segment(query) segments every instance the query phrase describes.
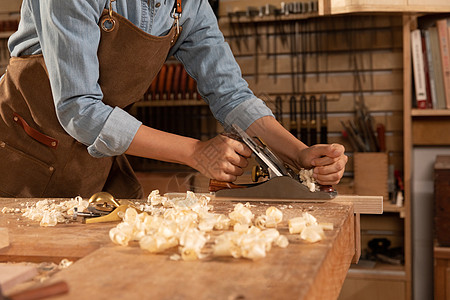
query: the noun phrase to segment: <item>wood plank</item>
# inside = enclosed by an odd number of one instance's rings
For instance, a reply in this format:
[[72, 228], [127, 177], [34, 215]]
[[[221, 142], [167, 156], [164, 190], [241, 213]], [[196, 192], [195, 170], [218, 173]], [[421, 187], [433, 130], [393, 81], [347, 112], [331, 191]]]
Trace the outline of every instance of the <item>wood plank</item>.
[[9, 241], [9, 235], [8, 228], [4, 227], [0, 227], [0, 249], [4, 248], [9, 246], [10, 242]]
[[[389, 152], [389, 163], [390, 165], [394, 165], [396, 171], [397, 170], [402, 171], [403, 169], [403, 159], [402, 152]], [[353, 149], [349, 146], [350, 147], [346, 147], [346, 151], [349, 156], [348, 162], [344, 171], [353, 173], [354, 171], [354, 158], [353, 154], [357, 152], [352, 152]], [[346, 146], [344, 143], [344, 147]], [[352, 184], [354, 184], [353, 181]]]
[[[356, 51], [368, 51], [397, 49], [401, 48], [401, 31], [394, 31], [390, 29], [378, 30], [374, 32], [360, 33], [354, 43], [350, 44], [348, 42], [351, 37], [348, 32], [337, 33], [331, 36], [323, 34], [318, 36], [318, 42], [316, 42], [312, 36], [307, 37], [307, 49], [305, 53], [310, 54], [318, 52], [328, 53], [348, 51], [349, 47]], [[226, 38], [227, 42], [229, 43], [233, 53], [236, 57], [241, 56], [248, 56], [257, 54], [264, 55], [268, 53], [273, 54], [274, 43], [277, 43], [277, 49], [276, 53], [279, 55], [283, 54], [287, 55], [292, 52], [291, 45], [292, 38], [288, 35], [285, 43], [283, 43], [279, 36], [275, 39], [272, 35], [268, 37], [263, 34], [255, 35], [255, 33], [251, 33], [247, 36], [240, 36], [236, 37], [228, 36]], [[299, 46], [298, 52], [302, 55], [302, 50]], [[297, 43], [300, 45], [300, 38], [301, 34], [299, 34], [299, 39]], [[255, 46], [258, 42], [258, 47]]]
[[37, 271], [36, 266], [31, 265], [13, 264], [0, 264], [0, 291], [6, 292], [18, 284], [29, 280], [38, 275]]
[[379, 196], [372, 196], [350, 195], [339, 195], [329, 202], [336, 203], [347, 203], [349, 202], [353, 204], [354, 208], [354, 212], [358, 214], [383, 214], [383, 197]]
[[360, 215], [359, 213], [355, 213], [355, 248], [356, 246], [355, 254], [352, 260], [352, 264], [357, 264], [359, 261], [361, 254], [361, 232], [360, 219]]
[[393, 280], [388, 280], [384, 278], [381, 279], [379, 278], [372, 279], [368, 278], [347, 278], [344, 283], [341, 293], [339, 296], [338, 300], [351, 300], [355, 299], [374, 300], [378, 300], [382, 299], [387, 300], [393, 300], [406, 299], [405, 294], [405, 284], [403, 281]]
[[[304, 22], [302, 23], [315, 24], [310, 27], [333, 32], [352, 28], [367, 28], [372, 29], [389, 27], [394, 28], [392, 27], [402, 28], [402, 21], [401, 16], [397, 15], [380, 14], [378, 15], [366, 15], [327, 16], [315, 17], [311, 17], [304, 21], [300, 15], [299, 23]], [[238, 18], [234, 17], [231, 18], [227, 15], [218, 19], [220, 29], [227, 33], [231, 32], [231, 25], [235, 23], [246, 23], [257, 21], [265, 21], [262, 25], [267, 28], [269, 34], [273, 34], [275, 31], [275, 25], [282, 25], [287, 28], [283, 31], [289, 31], [288, 25], [294, 21], [291, 17], [284, 19], [283, 17], [279, 18], [264, 17], [262, 18], [252, 18], [242, 17]], [[246, 1], [240, 1], [243, 5]]]
[[[63, 259], [76, 260], [87, 255], [105, 244], [109, 243], [108, 231], [117, 224], [112, 223], [84, 225], [80, 222], [65, 224], [60, 224], [54, 227], [41, 227], [38, 222], [31, 221], [23, 217], [19, 214], [2, 214], [0, 220], [0, 227], [7, 227], [9, 231], [10, 246], [6, 248], [0, 249], [0, 262], [19, 262], [23, 261], [32, 262], [41, 262], [45, 261], [58, 263]], [[0, 198], [1, 207], [23, 208], [22, 204], [36, 202], [39, 200], [32, 200]]]
[[437, 146], [450, 145], [450, 135], [447, 133], [450, 132], [450, 118], [444, 117], [435, 117], [433, 118], [415, 118], [412, 123], [412, 143], [415, 145], [435, 145]]
[[346, 195], [339, 195], [334, 198], [330, 200], [308, 200], [300, 199], [296, 200], [290, 199], [270, 199], [248, 198], [242, 199], [222, 197], [215, 197], [215, 199], [220, 201], [241, 202], [259, 202], [278, 203], [276, 202], [285, 203], [314, 203], [314, 205], [327, 205], [327, 203], [332, 203], [347, 204], [352, 203], [354, 212], [360, 214], [383, 214], [383, 197], [377, 196], [368, 196]]
[[[338, 93], [353, 92], [355, 89], [355, 78], [353, 74], [345, 73], [341, 74], [334, 74], [331, 76], [320, 75], [318, 79], [316, 76], [308, 76], [303, 82], [300, 74], [295, 77], [300, 77], [301, 84], [299, 92], [309, 94], [334, 93]], [[248, 83], [251, 90], [253, 90], [255, 94], [265, 94], [269, 93], [280, 94], [289, 94], [293, 93], [292, 82], [292, 76], [278, 76], [278, 83], [274, 84], [274, 79], [266, 76], [260, 76], [256, 79], [253, 77], [244, 77]], [[389, 72], [377, 73], [373, 75], [373, 80], [362, 82], [362, 87], [363, 91], [371, 92], [376, 91], [401, 91], [403, 83], [402, 80], [403, 76], [401, 71]]]
[[[377, 124], [384, 124], [388, 133], [392, 131], [396, 131], [401, 132], [402, 130], [402, 119], [399, 117], [389, 116], [385, 117], [382, 116], [373, 118], [374, 122], [374, 129]], [[345, 116], [337, 115], [339, 114], [329, 113], [328, 118], [328, 133], [341, 133], [343, 129], [341, 121], [347, 122], [345, 121], [353, 120], [354, 116], [350, 114]], [[283, 115], [282, 124], [288, 125], [290, 122], [290, 117], [287, 115], [289, 111], [284, 111], [287, 113]]]
[[412, 109], [411, 112], [412, 117], [450, 117], [450, 109]]
[[335, 7], [331, 7], [331, 10], [327, 10], [328, 13], [333, 14], [363, 13], [426, 13], [440, 13], [444, 11], [449, 11], [449, 5], [437, 5], [433, 6], [425, 5], [402, 5], [398, 6], [392, 5], [372, 5], [354, 5]]
[[[135, 245], [126, 248], [118, 246], [112, 247], [105, 247], [78, 261], [69, 268], [58, 273], [52, 280], [65, 280], [71, 288], [69, 294], [54, 299], [79, 299], [80, 291], [83, 291], [83, 297], [99, 299], [139, 299], [145, 297], [156, 299], [309, 299], [336, 299], [355, 250], [354, 235], [354, 216], [352, 206], [330, 203], [322, 206], [307, 204], [293, 204], [294, 209], [282, 210], [288, 219], [306, 209], [312, 209], [311, 213], [320, 221], [329, 220], [334, 224], [335, 230], [326, 232], [325, 240], [316, 244], [306, 244], [293, 236], [289, 236], [291, 244], [285, 249], [274, 247], [265, 258], [254, 262], [240, 259], [214, 258], [203, 261], [186, 262], [169, 260], [170, 251], [159, 255], [152, 255], [144, 252]], [[287, 224], [283, 224], [279, 229], [284, 235], [287, 231]], [[267, 207], [262, 205], [254, 208], [262, 212]], [[213, 203], [221, 210], [228, 207]]]
[[[403, 118], [401, 113], [403, 112], [403, 102], [402, 95], [397, 93], [388, 92], [386, 93], [368, 93], [364, 95], [364, 102], [371, 113], [384, 112], [389, 115], [394, 112], [395, 123], [397, 123], [399, 118]], [[357, 96], [355, 93], [347, 94], [336, 94], [324, 93], [327, 97], [327, 108], [329, 114], [336, 113], [354, 113], [354, 104]], [[264, 100], [268, 107], [274, 110], [275, 108], [275, 100], [278, 95], [282, 98], [282, 110], [285, 114], [289, 112], [289, 100], [292, 94], [275, 94], [271, 93], [269, 94], [264, 93], [255, 95]], [[315, 95], [318, 100], [322, 93], [318, 93], [313, 95]], [[306, 95], [309, 99], [311, 93]], [[300, 95], [296, 95], [298, 99]], [[396, 124], [395, 128], [397, 128]]]
[[[354, 64], [350, 59], [349, 53], [332, 53], [330, 54], [313, 54], [308, 56], [305, 61], [305, 73], [317, 73], [347, 72], [354, 69]], [[401, 59], [402, 53], [397, 51], [394, 52], [384, 51], [378, 52], [362, 52], [357, 54], [359, 67], [360, 71], [389, 70], [402, 69], [403, 65]], [[277, 74], [281, 75], [291, 73], [291, 65], [292, 63], [290, 55], [278, 55], [275, 59], [274, 55], [268, 56], [263, 54], [258, 56], [258, 75]], [[255, 75], [255, 56], [246, 56], [244, 57], [235, 57], [238, 63], [244, 76]], [[302, 60], [301, 54], [297, 58]], [[276, 71], [274, 62], [276, 58]], [[304, 70], [294, 70], [299, 72]]]

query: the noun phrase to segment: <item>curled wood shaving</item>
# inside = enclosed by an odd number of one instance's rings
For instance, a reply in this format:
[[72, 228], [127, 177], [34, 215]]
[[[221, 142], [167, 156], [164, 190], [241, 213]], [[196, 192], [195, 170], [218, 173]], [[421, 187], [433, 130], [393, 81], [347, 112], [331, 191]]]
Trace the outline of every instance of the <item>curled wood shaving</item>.
[[304, 185], [308, 187], [308, 188], [311, 192], [315, 192], [319, 190], [318, 185], [317, 187], [317, 182], [313, 176], [314, 170], [315, 169], [306, 169], [302, 168], [299, 172], [299, 176], [300, 182]]
[[318, 223], [316, 218], [310, 214], [304, 211], [302, 217], [298, 217], [288, 220], [289, 228], [289, 232], [292, 234], [300, 234], [300, 238], [309, 242], [314, 243], [320, 241], [324, 238], [324, 230], [333, 230], [333, 224], [329, 223]]

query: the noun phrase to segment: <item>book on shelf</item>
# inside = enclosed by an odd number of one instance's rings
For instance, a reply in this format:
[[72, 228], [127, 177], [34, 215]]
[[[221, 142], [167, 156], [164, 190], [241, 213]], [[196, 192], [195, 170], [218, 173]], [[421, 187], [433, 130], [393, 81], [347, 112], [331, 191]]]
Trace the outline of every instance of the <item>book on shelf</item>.
[[420, 109], [450, 109], [450, 17], [446, 16], [433, 19], [427, 19], [422, 24], [419, 20], [419, 29], [411, 31], [411, 50], [413, 74], [414, 106]]
[[430, 42], [430, 46], [427, 50], [431, 55], [431, 66], [434, 78], [434, 83], [436, 98], [436, 109], [446, 109], [446, 102], [443, 78], [442, 69], [439, 41], [438, 35], [436, 27], [430, 27], [427, 31], [429, 34]]
[[431, 56], [427, 50], [426, 32], [422, 31], [421, 34], [422, 50], [423, 54], [424, 70], [425, 79], [426, 95], [427, 99], [426, 104], [426, 108], [436, 108], [436, 104], [435, 85], [434, 77], [435, 76], [430, 73], [430, 68], [432, 71], [432, 66], [430, 65], [431, 61]]
[[415, 97], [418, 108], [423, 109], [427, 108], [427, 98], [426, 83], [424, 61], [421, 33], [422, 32], [418, 29], [411, 31], [411, 47], [413, 68], [413, 72], [415, 92]]
[[439, 39], [442, 68], [444, 87], [446, 103], [446, 108], [450, 108], [450, 66], [449, 33], [450, 32], [449, 25], [450, 19], [441, 19], [436, 21], [437, 30]]

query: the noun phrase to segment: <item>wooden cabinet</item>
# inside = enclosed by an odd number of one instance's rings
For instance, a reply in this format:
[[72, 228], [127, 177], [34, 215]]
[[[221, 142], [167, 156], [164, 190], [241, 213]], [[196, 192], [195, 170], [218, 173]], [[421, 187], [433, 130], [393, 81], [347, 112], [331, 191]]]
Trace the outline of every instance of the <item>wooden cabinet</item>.
[[450, 299], [450, 247], [435, 247], [434, 250], [434, 300], [445, 300]]

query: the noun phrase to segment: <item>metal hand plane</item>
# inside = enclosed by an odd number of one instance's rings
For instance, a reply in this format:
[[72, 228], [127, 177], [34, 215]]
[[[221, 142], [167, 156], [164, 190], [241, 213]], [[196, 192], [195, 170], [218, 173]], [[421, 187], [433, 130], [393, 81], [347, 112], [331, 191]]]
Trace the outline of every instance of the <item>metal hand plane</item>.
[[[232, 131], [228, 136], [232, 137], [242, 142], [249, 147], [252, 151], [258, 164], [253, 167], [251, 179], [254, 183], [244, 184], [237, 184], [226, 182], [222, 182], [215, 180], [211, 180], [209, 187], [210, 192], [215, 192], [215, 197], [230, 198], [282, 199], [299, 200], [321, 200], [323, 201], [333, 199], [338, 193], [330, 186], [319, 186], [319, 191], [312, 192], [304, 185], [300, 182], [299, 175], [280, 159], [275, 154], [260, 138], [252, 138], [243, 130], [238, 125], [232, 124]], [[268, 178], [266, 181], [258, 182], [260, 178]]]

